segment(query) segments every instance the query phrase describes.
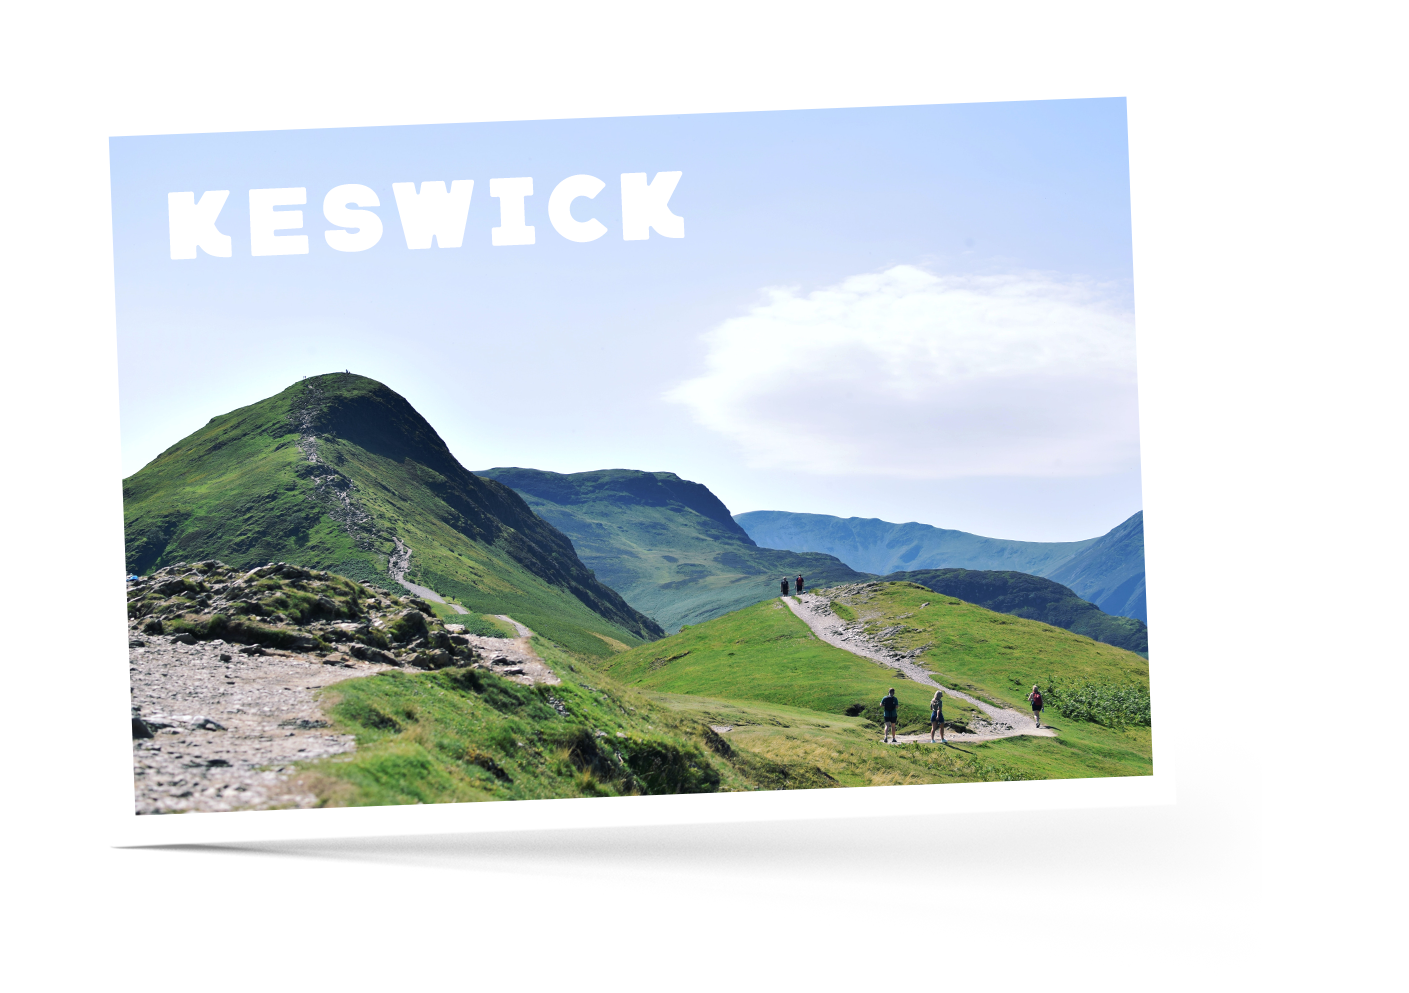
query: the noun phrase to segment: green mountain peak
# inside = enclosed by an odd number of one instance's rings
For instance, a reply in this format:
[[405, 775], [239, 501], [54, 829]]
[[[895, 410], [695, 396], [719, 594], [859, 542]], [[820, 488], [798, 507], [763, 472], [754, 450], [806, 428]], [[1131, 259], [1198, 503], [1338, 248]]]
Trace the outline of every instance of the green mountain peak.
[[569, 539], [535, 514], [509, 487], [464, 470], [432, 427], [405, 398], [377, 380], [350, 373], [331, 373], [301, 380], [276, 395], [216, 417], [124, 481], [128, 570], [142, 574], [175, 562], [214, 559], [245, 568], [277, 560], [327, 570], [392, 589], [400, 578], [422, 584], [476, 612], [507, 613], [573, 649], [600, 655], [610, 650], [608, 638], [631, 643], [660, 636], [661, 628], [600, 582], [579, 560]]

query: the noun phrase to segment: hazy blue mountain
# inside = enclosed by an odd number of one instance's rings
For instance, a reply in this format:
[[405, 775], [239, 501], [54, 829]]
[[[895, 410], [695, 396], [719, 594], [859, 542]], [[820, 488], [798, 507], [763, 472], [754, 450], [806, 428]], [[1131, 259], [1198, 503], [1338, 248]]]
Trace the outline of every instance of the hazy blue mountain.
[[1070, 587], [1085, 599], [1094, 603], [1106, 613], [1136, 618], [1147, 621], [1142, 512], [1138, 512], [1129, 519], [1045, 575], [1049, 578]]
[[831, 555], [758, 547], [709, 488], [671, 473], [618, 469], [566, 474], [503, 466], [478, 473], [510, 487], [541, 517], [570, 538], [578, 556], [603, 583], [620, 594], [630, 604], [673, 633], [683, 624], [699, 623], [777, 595], [781, 576], [804, 575], [811, 587], [874, 578], [853, 569]]
[[1148, 632], [1145, 622], [1126, 616], [1113, 616], [1078, 595], [1068, 587], [1049, 579], [1012, 571], [986, 571], [962, 569], [940, 569], [898, 572], [883, 578], [913, 582], [942, 594], [997, 611], [1051, 624], [1121, 648], [1143, 654], [1148, 653]]
[[737, 515], [734, 519], [758, 545], [833, 555], [855, 569], [884, 575], [901, 571], [956, 568], [1021, 572], [1052, 579], [1069, 587], [1080, 597], [1113, 614], [1146, 620], [1143, 553], [1143, 517], [1140, 511], [1104, 536], [1072, 542], [1029, 542], [992, 538], [916, 523], [897, 524], [876, 519], [849, 518], [779, 511], [757, 511]]

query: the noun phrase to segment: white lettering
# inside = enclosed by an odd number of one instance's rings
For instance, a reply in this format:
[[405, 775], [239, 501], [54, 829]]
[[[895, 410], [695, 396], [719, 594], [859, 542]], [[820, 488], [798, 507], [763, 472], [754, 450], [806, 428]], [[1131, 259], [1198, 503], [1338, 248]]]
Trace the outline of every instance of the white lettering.
[[684, 219], [670, 212], [668, 203], [682, 175], [680, 171], [658, 172], [650, 184], [646, 182], [646, 173], [621, 173], [623, 240], [647, 240], [652, 228], [666, 238], [684, 238]]
[[548, 202], [548, 213], [550, 221], [559, 234], [571, 241], [578, 242], [588, 242], [598, 239], [607, 232], [607, 228], [595, 218], [579, 222], [572, 216], [572, 202], [579, 197], [594, 198], [607, 184], [592, 175], [580, 174], [566, 178], [555, 187]]
[[308, 254], [308, 239], [306, 235], [276, 235], [278, 230], [297, 230], [303, 227], [303, 211], [276, 211], [274, 207], [306, 204], [306, 188], [274, 188], [270, 189], [253, 189], [249, 191], [251, 250], [253, 256]]
[[393, 183], [392, 187], [408, 249], [430, 249], [433, 239], [440, 248], [461, 248], [474, 184], [472, 180], [453, 180], [447, 193], [445, 181], [423, 181], [418, 195], [415, 183]]
[[382, 237], [383, 225], [379, 215], [367, 210], [350, 209], [354, 207], [380, 206], [379, 199], [373, 190], [361, 184], [343, 184], [329, 191], [323, 202], [324, 217], [332, 224], [338, 225], [340, 229], [325, 231], [325, 240], [332, 249], [344, 252], [364, 251], [376, 245]]
[[229, 190], [204, 191], [199, 202], [195, 201], [194, 192], [168, 192], [170, 257], [174, 260], [197, 258], [197, 247], [212, 256], [229, 258], [232, 254], [230, 236], [221, 233], [216, 226], [217, 219], [229, 195]]
[[491, 229], [491, 242], [493, 246], [530, 245], [535, 243], [535, 227], [525, 225], [525, 198], [533, 194], [533, 179], [528, 177], [490, 179], [490, 196], [500, 199], [500, 226]]

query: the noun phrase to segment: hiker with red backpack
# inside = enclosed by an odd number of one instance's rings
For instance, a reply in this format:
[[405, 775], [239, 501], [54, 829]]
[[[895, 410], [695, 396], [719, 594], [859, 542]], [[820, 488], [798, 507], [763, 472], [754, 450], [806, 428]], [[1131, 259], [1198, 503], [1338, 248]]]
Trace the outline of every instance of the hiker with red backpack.
[[795, 577], [795, 587], [797, 594], [802, 594], [804, 591], [804, 577], [800, 574]]
[[1041, 712], [1043, 709], [1043, 699], [1038, 686], [1035, 684], [1027, 698], [1031, 705], [1035, 723], [1037, 728], [1041, 728], [1040, 719]]

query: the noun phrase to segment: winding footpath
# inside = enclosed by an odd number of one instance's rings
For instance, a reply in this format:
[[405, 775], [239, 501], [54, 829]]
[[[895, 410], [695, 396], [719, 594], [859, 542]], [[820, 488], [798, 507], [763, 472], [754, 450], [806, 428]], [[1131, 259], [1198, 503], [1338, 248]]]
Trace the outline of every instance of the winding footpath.
[[[831, 600], [809, 593], [781, 598], [790, 610], [809, 627], [820, 640], [887, 668], [912, 681], [942, 690], [946, 696], [964, 700], [980, 710], [986, 717], [985, 721], [972, 721], [971, 726], [977, 728], [971, 733], [945, 731], [949, 740], [955, 742], [977, 742], [1025, 735], [1055, 737], [1056, 731], [1048, 727], [1037, 728], [1031, 715], [1011, 708], [996, 707], [967, 694], [941, 685], [909, 655], [895, 652], [866, 634], [862, 623], [844, 621], [831, 610]], [[900, 742], [928, 742], [928, 733], [921, 735], [900, 735]]]

